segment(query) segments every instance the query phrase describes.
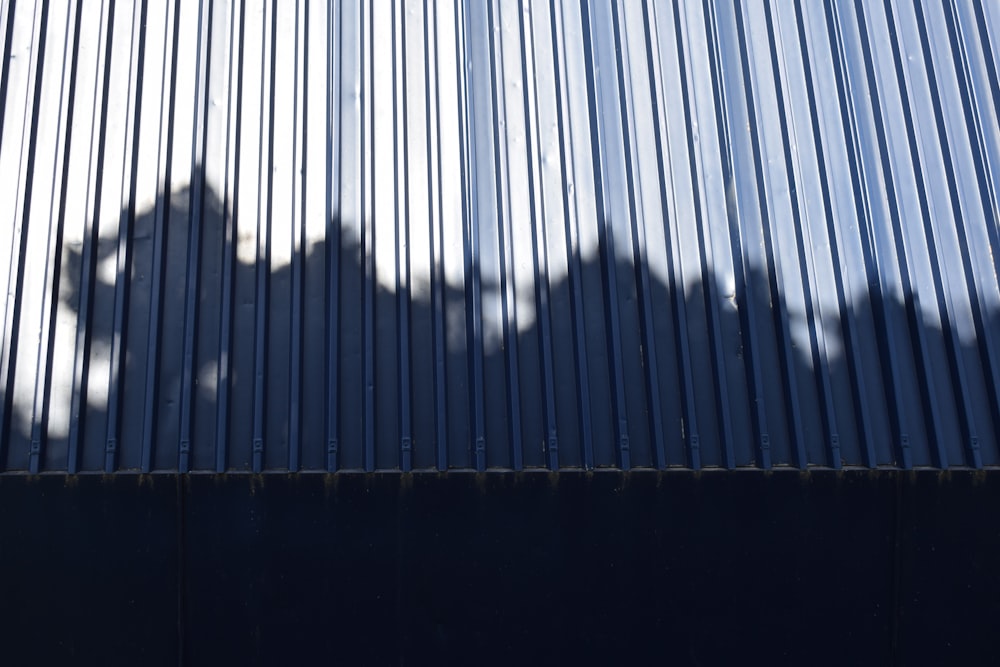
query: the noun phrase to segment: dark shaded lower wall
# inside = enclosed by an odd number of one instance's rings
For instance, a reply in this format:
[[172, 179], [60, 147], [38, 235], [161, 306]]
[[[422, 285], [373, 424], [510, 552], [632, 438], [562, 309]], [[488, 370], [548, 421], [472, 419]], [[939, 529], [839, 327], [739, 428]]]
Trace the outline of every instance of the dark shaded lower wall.
[[783, 664], [988, 664], [1000, 651], [1000, 518], [1000, 473], [601, 473], [499, 474], [186, 477], [0, 477], [0, 638], [5, 664], [255, 664], [294, 664], [309, 657], [340, 664], [622, 663], [733, 664], [755, 658]]

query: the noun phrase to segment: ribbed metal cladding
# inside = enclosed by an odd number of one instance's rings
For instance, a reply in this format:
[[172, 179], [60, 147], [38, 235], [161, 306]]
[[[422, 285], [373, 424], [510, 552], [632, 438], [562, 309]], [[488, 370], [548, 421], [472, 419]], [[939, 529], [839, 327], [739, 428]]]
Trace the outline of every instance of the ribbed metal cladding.
[[365, 470], [797, 466], [994, 467], [1000, 456], [1000, 290], [997, 282], [1000, 148], [1000, 3], [971, 0], [682, 0], [277, 2], [3, 1], [0, 5], [0, 249], [2, 316], [0, 469], [10, 472]]

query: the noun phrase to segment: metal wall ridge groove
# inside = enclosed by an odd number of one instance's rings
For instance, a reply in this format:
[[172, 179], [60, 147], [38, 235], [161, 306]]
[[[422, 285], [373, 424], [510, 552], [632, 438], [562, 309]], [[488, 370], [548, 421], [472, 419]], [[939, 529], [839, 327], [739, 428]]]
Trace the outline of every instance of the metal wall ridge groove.
[[360, 0], [356, 1], [164, 0], [65, 2], [2, 0], [0, 9], [0, 267], [0, 456], [0, 473], [45, 473], [778, 468], [990, 468], [1000, 465], [1000, 173], [1000, 4], [957, 0]]

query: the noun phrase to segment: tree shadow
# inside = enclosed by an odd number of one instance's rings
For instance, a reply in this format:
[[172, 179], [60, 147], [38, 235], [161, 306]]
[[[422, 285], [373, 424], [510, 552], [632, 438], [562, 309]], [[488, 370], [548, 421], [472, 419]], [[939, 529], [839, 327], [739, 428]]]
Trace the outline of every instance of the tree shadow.
[[[65, 246], [57, 309], [75, 323], [73, 368], [47, 369], [48, 394], [39, 418], [23, 413], [7, 392], [6, 470], [59, 471], [206, 471], [654, 467], [984, 465], [992, 462], [995, 411], [982, 346], [964, 342], [948, 319], [927, 322], [917, 303], [853, 294], [840, 313], [823, 313], [788, 302], [769, 267], [749, 266], [724, 280], [709, 274], [682, 289], [651, 269], [636, 245], [612, 259], [605, 234], [598, 256], [584, 260], [569, 247], [567, 276], [548, 281], [536, 262], [531, 303], [512, 302], [504, 280], [489, 282], [471, 252], [464, 284], [450, 284], [433, 264], [429, 284], [417, 285], [398, 272], [396, 288], [377, 278], [373, 254], [358, 242], [358, 226], [332, 221], [323, 240], [309, 243], [303, 226], [267, 238], [268, 225], [240, 225], [208, 186], [201, 203], [189, 188], [133, 216], [124, 209], [122, 237], [94, 234], [81, 247]], [[75, 389], [58, 412], [70, 416], [63, 433], [44, 420], [53, 412], [52, 373], [70, 373]], [[285, 262], [276, 261], [278, 243], [288, 243]]]

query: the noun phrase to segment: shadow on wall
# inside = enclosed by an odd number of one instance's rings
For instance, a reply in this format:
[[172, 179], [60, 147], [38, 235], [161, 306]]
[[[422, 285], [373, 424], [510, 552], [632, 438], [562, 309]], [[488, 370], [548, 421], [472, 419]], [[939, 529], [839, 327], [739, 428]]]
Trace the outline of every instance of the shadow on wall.
[[[50, 352], [42, 357], [44, 400], [35, 408], [33, 368], [17, 366], [4, 384], [4, 469], [42, 471], [185, 470], [283, 470], [723, 466], [976, 465], [996, 463], [992, 445], [998, 414], [983, 338], [959, 336], [947, 315], [930, 324], [912, 298], [902, 303], [867, 289], [844, 297], [840, 312], [821, 312], [786, 300], [772, 266], [752, 266], [723, 280], [702, 268], [702, 281], [679, 288], [677, 266], [670, 265], [666, 283], [629, 252], [630, 228], [614, 230], [617, 257], [611, 257], [605, 233], [599, 256], [585, 260], [570, 252], [567, 276], [548, 279], [536, 261], [533, 300], [511, 300], [504, 280], [492, 285], [480, 275], [477, 256], [467, 252], [461, 284], [448, 284], [438, 261], [427, 284], [406, 280], [406, 263], [396, 286], [377, 280], [371, 242], [355, 223], [331, 222], [323, 241], [308, 241], [301, 225], [279, 234], [246, 218], [234, 224], [218, 195], [206, 187], [200, 215], [190, 189], [135, 215], [126, 244], [107, 234], [62, 248], [57, 325], [71, 334], [52, 333]], [[32, 396], [11, 392], [15, 375]], [[808, 285], [805, 272], [782, 279]], [[985, 331], [993, 333], [996, 313], [989, 313]], [[6, 341], [16, 359], [19, 341]], [[375, 237], [374, 244], [403, 242]]]

